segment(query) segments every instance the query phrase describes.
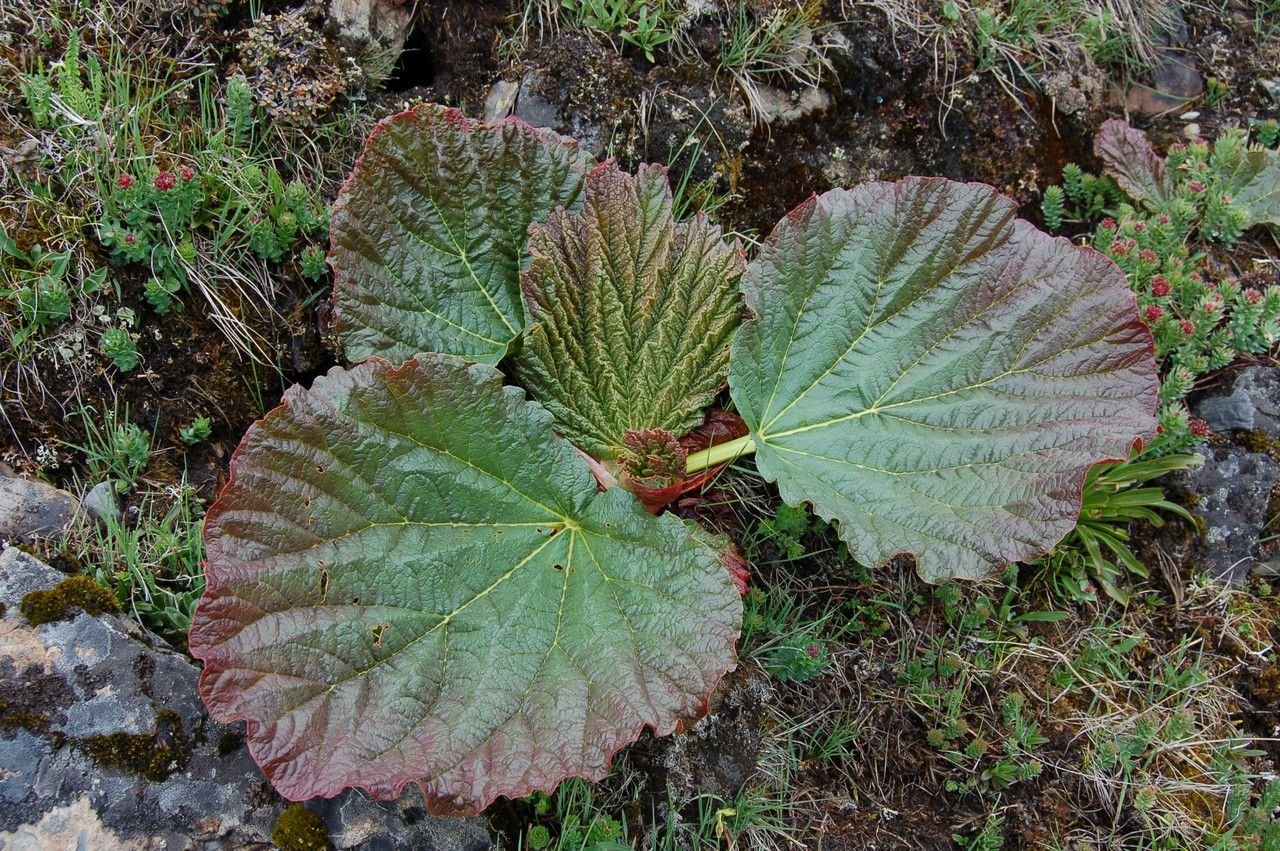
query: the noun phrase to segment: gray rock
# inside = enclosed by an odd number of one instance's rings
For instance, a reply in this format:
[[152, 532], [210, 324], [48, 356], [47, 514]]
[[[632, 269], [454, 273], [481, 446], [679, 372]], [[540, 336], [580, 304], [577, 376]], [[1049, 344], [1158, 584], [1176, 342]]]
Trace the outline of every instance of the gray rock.
[[107, 480], [96, 485], [84, 496], [83, 505], [86, 511], [93, 517], [103, 523], [119, 518], [119, 509], [115, 486], [117, 484], [112, 480]]
[[517, 81], [499, 80], [493, 84], [486, 96], [484, 110], [484, 122], [492, 123], [513, 113], [520, 85]]
[[561, 119], [559, 108], [544, 95], [546, 81], [541, 73], [534, 71], [525, 75], [520, 84], [512, 114], [533, 126], [553, 129], [565, 133], [567, 129]]
[[20, 540], [29, 541], [35, 538], [56, 536], [66, 529], [76, 514], [78, 503], [71, 494], [38, 481], [14, 477], [0, 476], [0, 540]]
[[[65, 577], [26, 553], [10, 548], [0, 553], [0, 600], [6, 607], [0, 622], [0, 849], [72, 848], [117, 849], [214, 849], [265, 848], [285, 802], [275, 795], [243, 744], [243, 725], [221, 725], [208, 718], [197, 691], [198, 668], [120, 615], [96, 617], [72, 610], [70, 618], [34, 628], [19, 612], [24, 595], [53, 586]], [[427, 817], [419, 790], [392, 802], [378, 802], [352, 790], [331, 799], [307, 802], [323, 818], [337, 848], [458, 851], [488, 849], [492, 845], [483, 820]]]
[[1260, 430], [1272, 438], [1280, 439], [1280, 368], [1272, 367], [1252, 366], [1236, 371], [1228, 385], [1192, 400], [1191, 406], [1193, 413], [1205, 420], [1214, 431], [1225, 432], [1236, 430], [1252, 431]]
[[1159, 37], [1153, 48], [1154, 62], [1149, 83], [1135, 85], [1127, 92], [1126, 105], [1128, 111], [1148, 115], [1158, 115], [1185, 108], [1204, 92], [1205, 84], [1193, 51], [1186, 48], [1190, 41], [1190, 29], [1182, 13], [1171, 5], [1167, 21], [1169, 30]]
[[403, 0], [329, 0], [329, 16], [337, 27], [341, 36], [364, 45], [375, 45], [398, 52], [403, 45], [412, 22], [412, 5]]
[[769, 705], [775, 697], [766, 674], [758, 665], [744, 664], [728, 675], [716, 690], [712, 710], [684, 734], [658, 738], [647, 736], [629, 750], [629, 763], [649, 778], [659, 799], [670, 801], [675, 808], [681, 807], [696, 795], [705, 793], [731, 799], [754, 771], [761, 750]]
[[1177, 561], [1194, 565], [1196, 572], [1207, 572], [1214, 578], [1237, 585], [1242, 584], [1256, 561], [1261, 537], [1267, 523], [1272, 491], [1280, 474], [1280, 467], [1268, 454], [1251, 452], [1235, 446], [1209, 446], [1202, 450], [1204, 465], [1171, 477], [1170, 492], [1182, 493], [1182, 500], [1203, 522], [1202, 533], [1188, 540], [1174, 540], [1170, 534], [1163, 535], [1166, 548]]
[[587, 150], [598, 156], [603, 152], [605, 138], [599, 126], [585, 115], [571, 111], [566, 114], [559, 104], [565, 100], [564, 81], [556, 82], [540, 70], [527, 72], [519, 82], [500, 80], [491, 87], [485, 98], [484, 119], [490, 122], [512, 115], [535, 127], [549, 129], [575, 139]]

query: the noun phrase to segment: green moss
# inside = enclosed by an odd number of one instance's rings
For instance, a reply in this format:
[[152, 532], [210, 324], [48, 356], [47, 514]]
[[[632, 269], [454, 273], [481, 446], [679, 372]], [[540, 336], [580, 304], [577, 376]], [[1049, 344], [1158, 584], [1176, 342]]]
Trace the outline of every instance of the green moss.
[[74, 745], [101, 766], [128, 770], [155, 782], [163, 781], [174, 771], [185, 767], [191, 756], [191, 745], [185, 734], [181, 715], [170, 709], [162, 709], [156, 714], [154, 734], [132, 734], [120, 733], [75, 740]]
[[1280, 461], [1280, 440], [1276, 440], [1261, 429], [1256, 429], [1244, 433], [1241, 437], [1244, 444], [1250, 451], [1267, 454]]
[[333, 851], [333, 846], [321, 819], [303, 805], [295, 803], [285, 808], [278, 819], [271, 836], [272, 842], [282, 851]]
[[244, 741], [244, 736], [237, 732], [228, 732], [221, 735], [216, 742], [216, 751], [218, 755], [224, 757], [238, 750]]
[[49, 712], [40, 712], [25, 708], [11, 705], [8, 701], [0, 699], [0, 728], [11, 730], [16, 729], [23, 729], [41, 736], [48, 732], [50, 721]]
[[50, 589], [31, 592], [24, 596], [20, 605], [21, 614], [33, 625], [40, 625], [72, 618], [76, 609], [95, 616], [110, 612], [119, 612], [120, 608], [113, 594], [87, 576], [79, 575], [63, 580]]

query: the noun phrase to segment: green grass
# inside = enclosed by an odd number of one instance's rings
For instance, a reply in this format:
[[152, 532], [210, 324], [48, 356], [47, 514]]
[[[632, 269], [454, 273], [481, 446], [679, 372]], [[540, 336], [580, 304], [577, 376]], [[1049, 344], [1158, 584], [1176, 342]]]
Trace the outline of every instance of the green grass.
[[1097, 589], [1120, 604], [1129, 601], [1122, 582], [1126, 576], [1146, 578], [1150, 573], [1129, 547], [1130, 525], [1136, 521], [1144, 521], [1157, 529], [1165, 524], [1164, 514], [1180, 517], [1194, 525], [1195, 519], [1186, 509], [1165, 499], [1163, 489], [1153, 486], [1139, 487], [1155, 479], [1202, 464], [1204, 459], [1195, 455], [1175, 454], [1156, 457], [1139, 456], [1124, 462], [1105, 462], [1090, 469], [1084, 480], [1079, 522], [1051, 552], [1038, 560], [1037, 582], [1043, 583], [1056, 598], [1074, 602], [1098, 602]]
[[136, 503], [136, 519], [109, 517], [81, 540], [80, 557], [96, 580], [114, 592], [124, 611], [148, 629], [178, 644], [183, 644], [204, 585], [201, 563], [203, 559], [202, 523], [203, 507], [192, 489], [183, 484], [158, 492], [149, 492]]
[[823, 3], [810, 0], [792, 5], [781, 5], [766, 13], [755, 12], [744, 0], [739, 0], [735, 5], [730, 3], [724, 27], [728, 30], [719, 56], [719, 70], [731, 77], [744, 98], [755, 120], [763, 120], [766, 114], [760, 87], [772, 84], [816, 90], [832, 70], [829, 54], [835, 45], [830, 37], [835, 27], [823, 18]]
[[[220, 69], [202, 55], [188, 56], [157, 49], [143, 11], [120, 6], [118, 27], [95, 6], [45, 0], [28, 11], [42, 47], [19, 58], [0, 58], [0, 75], [24, 96], [1, 107], [0, 112], [37, 153], [33, 168], [8, 171], [3, 186], [0, 250], [0, 345], [0, 369], [9, 384], [43, 394], [42, 378], [52, 366], [70, 375], [73, 387], [95, 368], [93, 355], [127, 373], [138, 366], [121, 331], [136, 335], [140, 328], [103, 329], [90, 318], [91, 311], [118, 298], [117, 276], [141, 268], [148, 272], [146, 295], [151, 311], [202, 310], [242, 354], [266, 366], [274, 362], [273, 343], [259, 330], [285, 324], [276, 312], [278, 267], [304, 263], [310, 279], [321, 281], [328, 273], [316, 256], [327, 229], [327, 210], [319, 199], [343, 177], [368, 118], [345, 106], [302, 130], [266, 121], [243, 77], [223, 81]], [[146, 326], [146, 310], [136, 318]]]

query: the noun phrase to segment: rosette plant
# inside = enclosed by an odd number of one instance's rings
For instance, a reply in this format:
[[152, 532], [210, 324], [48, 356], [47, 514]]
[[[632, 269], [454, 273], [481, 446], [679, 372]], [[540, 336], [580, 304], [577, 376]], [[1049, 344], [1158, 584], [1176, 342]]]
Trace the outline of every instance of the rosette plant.
[[[573, 142], [509, 120], [488, 127], [431, 105], [388, 118], [377, 127], [333, 211], [336, 329], [354, 363], [294, 389], [246, 435], [231, 465], [231, 479], [205, 522], [207, 587], [190, 632], [190, 651], [204, 662], [201, 691], [215, 719], [246, 719], [249, 747], [278, 791], [296, 800], [357, 786], [385, 799], [418, 782], [435, 813], [475, 813], [497, 797], [551, 789], [566, 776], [603, 777], [613, 754], [647, 727], [667, 735], [701, 716], [720, 677], [733, 666], [741, 616], [739, 581], [728, 543], [659, 508], [718, 465], [748, 453], [789, 504], [807, 503], [836, 524], [856, 559], [871, 565], [910, 553], [924, 578], [974, 577], [1045, 552], [1075, 525], [1085, 472], [1099, 460], [1120, 458], [1155, 427], [1156, 379], [1151, 339], [1121, 272], [1100, 254], [1042, 234], [1016, 217], [1013, 203], [986, 186], [915, 177], [814, 196], [787, 216], [751, 259], [703, 215], [677, 222], [664, 169], [646, 165], [632, 177], [610, 162], [596, 164]], [[704, 413], [726, 384], [737, 418]]]

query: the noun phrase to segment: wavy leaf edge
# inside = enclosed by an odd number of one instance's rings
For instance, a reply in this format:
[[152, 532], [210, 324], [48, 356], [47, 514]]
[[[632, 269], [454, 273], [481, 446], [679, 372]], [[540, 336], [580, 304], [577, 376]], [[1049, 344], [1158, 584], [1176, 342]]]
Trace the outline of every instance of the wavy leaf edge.
[[[754, 268], [769, 252], [777, 249], [780, 241], [790, 228], [804, 227], [818, 210], [837, 198], [872, 193], [892, 193], [896, 188], [912, 186], [955, 186], [988, 194], [993, 202], [1005, 208], [1013, 230], [1028, 238], [1054, 244], [1058, 251], [1070, 251], [1092, 263], [1102, 264], [1108, 276], [1119, 283], [1116, 294], [1124, 300], [1124, 313], [1141, 336], [1145, 360], [1150, 363], [1142, 407], [1148, 426], [1127, 438], [1113, 438], [1090, 462], [1071, 465], [1067, 472], [1073, 481], [1068, 495], [1076, 508], [1075, 513], [1064, 519], [1051, 537], [1018, 557], [1007, 560], [1004, 565], [1031, 560], [1052, 551], [1076, 525], [1088, 470], [1100, 463], [1125, 460], [1154, 436], [1158, 425], [1154, 416], [1158, 403], [1158, 375], [1153, 338], [1149, 329], [1139, 318], [1137, 300], [1123, 272], [1106, 256], [1087, 245], [1077, 245], [1064, 237], [1054, 237], [1017, 216], [1018, 202], [986, 183], [953, 181], [947, 178], [910, 176], [894, 181], [872, 181], [850, 188], [840, 188], [813, 194], [786, 214], [763, 242], [751, 263]], [[803, 494], [798, 486], [783, 480], [762, 456], [757, 431], [753, 428], [747, 438], [752, 439], [760, 475], [777, 485], [784, 501], [793, 506], [808, 505], [815, 515], [832, 524], [855, 558], [863, 559], [851, 537], [856, 530], [822, 499]], [[990, 563], [986, 570], [970, 573], [926, 570], [920, 547], [902, 546], [868, 560], [868, 567], [879, 568], [904, 555], [914, 559], [917, 574], [928, 583], [958, 579], [979, 579], [997, 571], [1001, 567]], [[756, 329], [761, 321], [761, 289], [749, 289], [754, 270], [743, 277], [743, 297], [749, 312], [739, 331], [739, 341]], [[731, 362], [729, 389], [737, 403], [737, 384]]]
[[[298, 795], [292, 787], [277, 785], [278, 762], [268, 767], [266, 748], [270, 744], [254, 735], [265, 724], [244, 711], [225, 711], [211, 697], [216, 672], [206, 663], [199, 676], [199, 692], [212, 718], [222, 723], [246, 722], [246, 747], [278, 792], [288, 800], [303, 801], [313, 798], [332, 798], [350, 788], [360, 789], [379, 801], [397, 799], [410, 784], [418, 785], [433, 816], [466, 816], [480, 813], [500, 797], [517, 798], [537, 792], [552, 794], [564, 780], [577, 776], [595, 783], [608, 776], [617, 753], [637, 741], [646, 729], [662, 736], [682, 733], [708, 714], [714, 693], [725, 676], [737, 668], [737, 643], [741, 635], [741, 594], [745, 593], [746, 571], [731, 544], [700, 527], [695, 530], [671, 513], [654, 518], [635, 495], [616, 487], [592, 496], [591, 501], [603, 498], [631, 500], [636, 510], [667, 527], [666, 534], [683, 535], [717, 565], [737, 603], [737, 622], [724, 653], [727, 663], [717, 667], [704, 692], [694, 694], [695, 710], [689, 714], [670, 713], [664, 718], [640, 721], [608, 747], [599, 764], [549, 776], [545, 782], [532, 782], [491, 794], [481, 800], [467, 801], [450, 794], [433, 792], [428, 786], [430, 778], [404, 779], [392, 787], [375, 788], [356, 782], [335, 782], [322, 789], [308, 788]], [[230, 475], [206, 514], [205, 535], [210, 521], [227, 510], [253, 439], [264, 432], [268, 424], [290, 417], [290, 407], [299, 397], [316, 393], [316, 386], [351, 374], [384, 372], [393, 376], [409, 370], [420, 360], [435, 358], [454, 361], [468, 370], [488, 370], [501, 386], [499, 392], [519, 395], [521, 407], [538, 409], [549, 428], [553, 422], [549, 412], [518, 387], [502, 384], [502, 374], [489, 365], [466, 362], [453, 356], [423, 353], [398, 365], [377, 355], [349, 367], [335, 366], [317, 378], [309, 389], [297, 384], [287, 390], [280, 404], [251, 425], [230, 459]], [[192, 637], [197, 635], [201, 609], [207, 609], [212, 593], [234, 578], [218, 564], [219, 545], [215, 542], [208, 547], [204, 564], [206, 588], [193, 619]], [[213, 652], [192, 640], [190, 655], [204, 663]], [[730, 550], [716, 549], [720, 543], [729, 543]], [[556, 433], [552, 440], [569, 443]], [[236, 565], [250, 564], [232, 559]], [[586, 460], [578, 459], [586, 470]]]

